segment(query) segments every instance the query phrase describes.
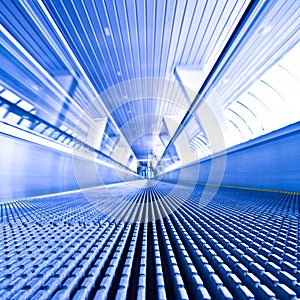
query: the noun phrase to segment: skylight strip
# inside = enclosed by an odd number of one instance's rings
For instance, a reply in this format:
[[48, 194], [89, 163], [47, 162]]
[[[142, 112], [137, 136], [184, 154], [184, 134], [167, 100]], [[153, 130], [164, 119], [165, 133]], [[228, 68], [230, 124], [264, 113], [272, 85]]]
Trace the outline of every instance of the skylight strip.
[[[243, 68], [243, 67], [240, 68], [240, 72], [234, 77], [230, 78], [231, 88], [226, 85], [226, 89], [223, 88], [222, 92], [219, 94], [222, 94], [223, 103], [225, 103], [225, 109], [232, 102], [228, 102], [229, 94], [231, 99], [237, 98], [243, 91], [251, 86], [253, 82], [257, 77], [262, 76], [266, 72], [266, 68], [268, 68], [270, 64], [270, 59], [266, 58], [257, 66], [257, 61], [255, 61], [255, 57], [249, 57], [249, 59], [246, 55], [243, 59], [241, 56], [241, 59], [246, 60], [248, 59], [254, 63], [249, 64]], [[247, 78], [248, 80], [244, 82], [240, 82], [239, 90], [236, 90], [236, 86], [235, 82], [240, 81], [241, 78]], [[273, 54], [271, 52], [270, 56], [278, 55], [278, 49], [275, 49]], [[282, 51], [283, 47], [280, 47], [280, 48], [283, 53], [287, 50]], [[253, 69], [252, 73], [249, 72], [249, 70]], [[231, 69], [231, 72], [228, 70], [232, 75], [233, 71]], [[252, 68], [252, 67], [256, 66], [258, 68]], [[261, 51], [258, 48], [257, 51]], [[259, 74], [257, 73], [260, 69]], [[223, 92], [224, 89], [224, 93]]]
[[[167, 44], [165, 39], [164, 41], [164, 46], [166, 46], [167, 50], [165, 56], [165, 65], [163, 68], [167, 73], [162, 76], [171, 81], [171, 77], [168, 76], [168, 73], [173, 76], [172, 72], [173, 71], [169, 72], [168, 68], [170, 65], [172, 69], [173, 67], [174, 59], [175, 59], [177, 50], [178, 49], [178, 45], [180, 34], [185, 34], [183, 28], [180, 28], [184, 18], [184, 13], [186, 9], [187, 3], [188, 2], [175, 1], [171, 3], [175, 5], [172, 6], [172, 14], [171, 22], [169, 19], [170, 25], [165, 27], [170, 30], [169, 39], [168, 37]], [[184, 8], [182, 10], [180, 5], [181, 5], [184, 4]], [[181, 22], [179, 26], [177, 25], [179, 20], [181, 20]], [[177, 39], [171, 38], [175, 36], [177, 37]], [[171, 62], [172, 57], [173, 59]], [[168, 89], [170, 86], [169, 84]]]
[[156, 62], [157, 62], [158, 70], [157, 77], [159, 78], [163, 78], [163, 75], [161, 71], [162, 62], [163, 46], [163, 42], [165, 39], [165, 27], [164, 25], [166, 22], [167, 7], [170, 2], [164, 1], [162, 1], [163, 8], [161, 11], [163, 15], [163, 17], [162, 19], [158, 18], [157, 17], [156, 22], [161, 22], [159, 28], [162, 28], [161, 33], [159, 36], [159, 44], [157, 45], [157, 49], [158, 49], [155, 53], [157, 54], [158, 52], [158, 58], [156, 54], [155, 58]]
[[12, 92], [6, 89], [3, 89], [0, 93], [1, 93], [1, 97], [2, 97], [9, 101], [13, 103], [15, 103], [21, 99], [21, 98]]
[[227, 30], [220, 30], [219, 33], [218, 38], [216, 39], [214, 44], [210, 46], [210, 52], [205, 56], [208, 57], [213, 61], [216, 61], [217, 57], [221, 52], [223, 48], [223, 47], [228, 40], [233, 31], [235, 27], [234, 28], [235, 23], [237, 23], [239, 19], [238, 16], [241, 16], [245, 10], [249, 2], [250, 1], [245, 1], [240, 7], [240, 9], [236, 12], [236, 6], [242, 2], [236, 2], [232, 8], [230, 13], [227, 18], [225, 23], [222, 27]]
[[[107, 60], [106, 60], [97, 35], [95, 31], [94, 26], [92, 23], [90, 15], [88, 11], [84, 2], [85, 1], [82, 1], [82, 5], [83, 5], [86, 16], [89, 22], [90, 28], [92, 32], [97, 45], [98, 50], [100, 53], [107, 71], [109, 70], [109, 68], [107, 64]], [[99, 18], [98, 13], [96, 10], [94, 1], [92, 1], [93, 5], [94, 12], [98, 22], [99, 28], [101, 28], [99, 21]], [[106, 77], [107, 75], [110, 79], [112, 83], [113, 81], [110, 72], [106, 72]], [[105, 73], [102, 69], [100, 64], [98, 61], [99, 67], [99, 68], [104, 75]], [[112, 60], [110, 55], [109, 53], [110, 60], [112, 63]], [[109, 85], [105, 78], [105, 80], [108, 87]], [[106, 44], [106, 40], [104, 37], [103, 39], [105, 42]]]
[[127, 81], [130, 78], [128, 68], [128, 62], [126, 58], [126, 56], [124, 44], [122, 33], [121, 26], [119, 18], [119, 13], [117, 9], [116, 2], [114, 1], [112, 1], [112, 3], [114, 11], [115, 17], [116, 17], [117, 29], [120, 41], [123, 58], [123, 59], [125, 63], [125, 71], [120, 67], [120, 71], [122, 72], [122, 77], [125, 72], [126, 77]]
[[[98, 80], [97, 82], [101, 82], [100, 77], [99, 79], [98, 73], [95, 67], [94, 60], [95, 60], [98, 66], [98, 67], [102, 74], [106, 74], [103, 71], [97, 55], [93, 46], [91, 42], [91, 40], [84, 24], [77, 9], [75, 3], [74, 5], [74, 0], [72, 0], [71, 3], [82, 29], [88, 42], [89, 47], [88, 48], [92, 50], [93, 57], [90, 56], [88, 51], [87, 50], [85, 43], [84, 44], [82, 40], [80, 37], [81, 44], [85, 50], [85, 52], [90, 61], [92, 65]], [[68, 15], [70, 22], [72, 22], [73, 27], [76, 32], [77, 32], [76, 27]], [[86, 16], [90, 23], [90, 19], [88, 14], [86, 14]], [[84, 4], [82, 0], [81, 2], [84, 7]], [[107, 75], [111, 77], [109, 73]], [[107, 81], [107, 86], [109, 85]], [[68, 14], [67, 11], [65, 12]], [[70, 33], [69, 36], [71, 37]]]
[[130, 29], [128, 13], [128, 6], [125, 1], [121, 1], [123, 5], [123, 8], [125, 17], [124, 17], [126, 24], [126, 29], [125, 31], [127, 39], [130, 55], [130, 59], [132, 67], [133, 73], [133, 78], [138, 78], [138, 77], [135, 71], [134, 62], [134, 58], [132, 49], [133, 49], [132, 41], [130, 33]]
[[[196, 64], [196, 61], [195, 61], [201, 48], [201, 51], [203, 47], [202, 46], [203, 41], [207, 40], [206, 39], [206, 37], [208, 30], [208, 29], [211, 25], [212, 19], [214, 19], [215, 11], [216, 8], [218, 4], [218, 1], [214, 1], [216, 2], [210, 2], [215, 4], [214, 5], [212, 11], [210, 11], [210, 15], [208, 19], [209, 19], [207, 23], [206, 21], [206, 25], [204, 31], [203, 31], [201, 40], [197, 50], [195, 54], [194, 59], [192, 63], [192, 64]], [[199, 60], [203, 63], [204, 61], [202, 56]], [[217, 23], [218, 24], [220, 16], [219, 16]], [[203, 55], [205, 52], [204, 50]], [[210, 40], [209, 38], [208, 40]]]
[[[120, 63], [119, 54], [116, 47], [115, 36], [113, 33], [112, 35], [111, 33], [110, 39], [110, 40], [112, 43], [116, 59], [116, 63], [115, 60], [113, 64], [112, 63], [113, 69], [113, 73], [115, 77], [115, 82], [117, 82], [119, 81], [117, 73], [118, 71], [122, 71], [121, 65]], [[107, 23], [111, 32], [112, 33], [113, 32], [111, 22], [111, 20], [108, 13], [108, 8], [106, 7], [110, 4], [114, 5], [110, 2], [114, 2], [113, 1], [109, 1], [109, 2], [102, 1]], [[117, 64], [117, 69], [116, 67]]]
[[[97, 86], [101, 85], [101, 89], [103, 90], [104, 88], [94, 64], [89, 55], [85, 46], [85, 44], [79, 34], [75, 24], [74, 25], [75, 19], [70, 17], [70, 14], [68, 10], [65, 5], [64, 1], [60, 1], [60, 2], [69, 21], [74, 30], [76, 36], [70, 33], [70, 32], [63, 21], [63, 25], [68, 33], [69, 37], [73, 42], [73, 47], [77, 49], [77, 55], [80, 56], [82, 61], [81, 64], [86, 66], [86, 69], [89, 70], [88, 66], [86, 63], [86, 59], [84, 59], [84, 56], [80, 53], [85, 52], [86, 56], [90, 63], [93, 72], [90, 72], [90, 77], [93, 78]], [[79, 51], [81, 50], [75, 45], [77, 45], [76, 40], [77, 42], [78, 40], [82, 47], [83, 51]], [[60, 15], [57, 16], [62, 20]], [[84, 31], [86, 29], [82, 28], [83, 32]], [[96, 78], [95, 78], [93, 74], [95, 74]], [[79, 22], [80, 24], [80, 19]], [[97, 92], [96, 95], [98, 94]]]
[[[135, 31], [135, 37], [136, 35], [135, 43], [132, 43], [136, 45], [137, 63], [139, 73], [138, 77], [141, 78], [143, 77], [141, 67], [142, 63], [140, 49], [141, 49], [140, 46], [138, 27], [139, 23], [138, 24], [139, 20], [138, 15], [137, 1], [132, 1], [134, 7], [133, 8], [133, 16], [134, 14], [133, 22], [134, 22], [133, 26], [136, 30]], [[129, 21], [130, 23], [130, 20]]]

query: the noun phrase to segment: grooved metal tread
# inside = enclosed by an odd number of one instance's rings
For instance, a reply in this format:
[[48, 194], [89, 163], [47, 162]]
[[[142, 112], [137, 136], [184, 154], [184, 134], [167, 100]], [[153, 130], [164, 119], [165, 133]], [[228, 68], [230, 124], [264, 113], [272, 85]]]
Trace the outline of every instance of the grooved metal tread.
[[[115, 211], [123, 217], [119, 219], [103, 215], [81, 192], [3, 203], [1, 204], [0, 227], [2, 237], [0, 243], [0, 299], [255, 299], [296, 299], [300, 297], [299, 224], [299, 195], [220, 188], [214, 198], [204, 206], [199, 206], [199, 199], [204, 187], [196, 187], [192, 194], [183, 201], [186, 189], [182, 187], [182, 192], [168, 197], [168, 189], [172, 184], [161, 184], [153, 187], [134, 189], [124, 184], [114, 187], [114, 195], [118, 195], [123, 201], [117, 203]], [[100, 202], [108, 197], [107, 190], [96, 189], [91, 192]], [[149, 222], [140, 222], [152, 211], [153, 216], [163, 216]]]

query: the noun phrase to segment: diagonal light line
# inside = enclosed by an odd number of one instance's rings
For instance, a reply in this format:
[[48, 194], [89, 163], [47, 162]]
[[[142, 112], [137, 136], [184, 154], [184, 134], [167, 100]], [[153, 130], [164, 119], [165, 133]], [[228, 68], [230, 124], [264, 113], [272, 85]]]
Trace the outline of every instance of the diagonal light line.
[[[34, 74], [39, 77], [42, 82], [44, 80], [40, 78], [40, 74], [42, 74], [57, 90], [53, 92], [55, 92], [59, 91], [64, 97], [71, 101], [74, 106], [80, 111], [83, 112], [83, 110], [77, 103], [57, 82], [28, 52], [23, 47], [0, 23], [0, 30], [9, 41], [28, 59], [31, 64], [27, 64], [20, 56], [18, 59], [26, 66], [27, 65], [28, 69]], [[8, 45], [7, 44], [7, 48], [18, 57], [19, 55]], [[44, 81], [44, 84], [47, 86], [52, 90], [54, 89], [50, 87], [49, 86], [49, 82], [47, 85], [47, 81]], [[33, 65], [40, 73], [39, 75], [32, 67]], [[92, 121], [92, 119], [89, 120]]]
[[[213, 88], [218, 80], [222, 75], [232, 58], [232, 54], [236, 49], [240, 47], [243, 41], [248, 38], [249, 34], [256, 30], [265, 14], [268, 12], [268, 8], [273, 4], [267, 1], [254, 0], [250, 2], [250, 3], [240, 19], [239, 22], [224, 48], [204, 82], [197, 94], [194, 100], [190, 106], [187, 112], [182, 121], [177, 128], [177, 129], [166, 148], [160, 160], [157, 165], [158, 167], [164, 156], [167, 152], [170, 146], [173, 145], [175, 141], [181, 133], [187, 123], [190, 119], [193, 114], [197, 111], [200, 106], [205, 100], [208, 94]], [[253, 26], [249, 29], [250, 25], [248, 20], [251, 20]], [[253, 24], [254, 21], [255, 27]]]
[[[89, 60], [93, 70], [95, 75], [96, 73], [97, 81], [101, 83], [97, 70], [96, 70], [92, 60], [88, 53], [83, 41], [77, 30], [73, 20], [70, 16], [70, 14], [65, 5], [63, 1], [60, 1], [67, 16], [75, 32], [76, 38], [80, 43], [85, 53]], [[80, 53], [80, 52], [75, 41], [75, 40], [72, 35], [70, 35], [68, 28], [67, 30], [68, 32], [71, 40], [73, 41], [74, 45], [74, 46], [81, 57], [83, 62], [85, 62], [85, 61]], [[79, 23], [81, 23], [81, 20], [75, 8], [75, 12], [79, 19]], [[86, 32], [84, 27], [82, 25], [82, 30], [84, 31], [86, 36], [87, 36]], [[58, 16], [62, 22], [64, 22], [63, 21], [60, 15], [58, 13]], [[105, 89], [104, 88], [103, 84], [101, 84], [101, 88]], [[94, 78], [94, 75], [93, 77], [91, 73], [90, 76]], [[54, 8], [56, 12], [58, 11]], [[63, 23], [64, 25], [66, 24], [64, 23]], [[87, 38], [89, 41], [88, 37]]]
[[[194, 58], [192, 64], [195, 64], [195, 59], [197, 58], [199, 50], [201, 49], [202, 52], [202, 44], [204, 41], [206, 37], [207, 32], [213, 18], [212, 16], [215, 14], [215, 11], [218, 4], [218, 1], [216, 1], [212, 10], [211, 12], [210, 10], [210, 16], [208, 21], [205, 25], [205, 29], [204, 29], [200, 43], [198, 47], [198, 49], [196, 53], [194, 54]], [[221, 17], [220, 15], [218, 18], [217, 25]], [[205, 50], [204, 52], [203, 50], [203, 56], [204, 54]], [[226, 4], [225, 5], [226, 7]]]
[[[97, 98], [98, 94], [90, 80], [70, 47], [64, 37], [54, 20], [51, 15], [42, 1], [43, 0], [37, 0], [43, 12], [44, 12], [55, 31], [71, 57], [82, 74], [84, 78], [93, 92], [95, 97]], [[98, 97], [98, 100], [101, 104], [103, 109], [107, 116], [110, 116], [110, 118], [113, 124], [119, 132], [128, 146], [134, 158], [137, 160], [137, 159], [129, 144], [127, 140], [118, 126], [115, 120], [111, 117], [110, 113], [105, 104], [102, 100]]]
[[[102, 73], [103, 73], [103, 71], [100, 63], [99, 62], [97, 54], [96, 55], [95, 50], [91, 42], [91, 40], [85, 27], [83, 23], [79, 13], [73, 0], [71, 2], [76, 15], [78, 19], [82, 29], [88, 42], [89, 49], [91, 49], [94, 57], [98, 65], [98, 66]], [[95, 74], [97, 74], [98, 81], [100, 81], [101, 82], [99, 76], [98, 78], [98, 73], [93, 63], [94, 62], [93, 57], [90, 56], [86, 50], [86, 48], [82, 40], [78, 34], [78, 39], [85, 50], [85, 52], [90, 61], [93, 68], [95, 72]], [[75, 31], [76, 29], [76, 27], [72, 21], [64, 5], [64, 8], [71, 22], [74, 29]], [[88, 14], [86, 14], [90, 24], [91, 24], [90, 21]], [[107, 75], [111, 78], [110, 74]], [[92, 25], [91, 28], [93, 28]]]
[[[239, 10], [236, 13], [236, 7], [238, 4], [238, 2], [236, 2], [232, 8], [224, 25], [222, 26], [225, 28], [229, 27], [227, 33], [223, 34], [225, 33], [221, 30], [220, 31], [218, 37], [215, 42], [213, 46], [212, 44], [209, 54], [206, 55], [206, 57], [210, 57], [213, 61], [217, 60], [215, 58], [216, 54], [220, 53], [222, 49], [219, 49], [218, 44], [219, 42], [219, 45], [223, 45], [228, 39], [228, 35], [232, 32], [233, 32], [234, 28], [232, 30], [231, 27], [232, 27], [234, 23], [234, 18], [235, 20], [236, 16], [241, 15], [243, 10], [245, 10], [244, 7], [245, 3], [242, 4], [244, 5], [241, 5]], [[232, 20], [232, 24], [230, 25], [229, 25], [231, 20]], [[224, 38], [221, 40], [222, 36]], [[218, 49], [217, 51], [214, 49]]]
[[[256, 43], [253, 42], [251, 45], [247, 45], [247, 48], [245, 52], [237, 58], [248, 62], [246, 69], [245, 67], [239, 72], [233, 72], [230, 70], [226, 71], [231, 73], [231, 88], [227, 84], [225, 92], [224, 88], [219, 92], [225, 94], [224, 100], [228, 94], [229, 94], [232, 99], [236, 99], [241, 94], [241, 90], [245, 90], [250, 86], [252, 81], [263, 74], [269, 65], [273, 64], [272, 59], [280, 57], [277, 52], [285, 53], [291, 49], [299, 40], [299, 8], [297, 11], [297, 3], [291, 1], [289, 6], [287, 8], [287, 2], [282, 2], [282, 5], [278, 7], [272, 18], [267, 21], [270, 23], [278, 22], [278, 18], [283, 24], [277, 24], [277, 30], [272, 32], [274, 33], [267, 36], [261, 35], [260, 40]], [[240, 78], [248, 78], [249, 80], [245, 83], [240, 84], [240, 89], [233, 94], [232, 88], [235, 86], [234, 82], [240, 81]], [[263, 56], [259, 60], [255, 59], [257, 54], [262, 51], [268, 51], [268, 57]], [[281, 17], [283, 13], [285, 15], [290, 12], [293, 12], [289, 16], [288, 28], [286, 25], [286, 19]], [[223, 101], [224, 108], [226, 108], [232, 103]], [[283, 42], [282, 37], [285, 36], [287, 37]], [[257, 70], [261, 70], [258, 75]], [[251, 73], [248, 71], [250, 67]], [[275, 42], [280, 41], [280, 44]], [[289, 31], [288, 35], [285, 33]], [[294, 39], [292, 42], [292, 36]]]

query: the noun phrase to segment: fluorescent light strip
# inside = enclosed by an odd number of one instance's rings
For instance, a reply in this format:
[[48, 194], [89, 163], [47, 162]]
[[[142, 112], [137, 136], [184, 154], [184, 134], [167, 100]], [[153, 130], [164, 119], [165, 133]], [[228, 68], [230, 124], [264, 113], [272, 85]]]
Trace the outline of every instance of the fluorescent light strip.
[[[38, 0], [38, 3], [46, 16], [53, 27], [53, 28], [57, 34], [75, 63], [78, 68], [94, 94], [95, 98], [96, 96], [101, 105], [101, 108], [103, 108], [105, 114], [109, 117], [110, 113], [107, 108], [103, 101], [98, 95], [98, 94], [81, 65], [77, 59], [75, 55], [65, 39], [59, 29], [51, 15], [48, 11], [42, 0]], [[137, 159], [135, 155], [131, 149], [129, 144], [125, 137], [123, 135], [120, 129], [117, 125], [114, 119], [110, 118], [113, 124], [123, 138], [126, 143], [131, 151], [132, 154], [137, 161]]]
[[2, 97], [9, 101], [13, 103], [15, 103], [21, 99], [21, 98], [12, 92], [6, 89], [4, 89], [1, 93], [1, 97]]
[[12, 136], [15, 138], [17, 138], [53, 149], [64, 153], [91, 161], [104, 166], [125, 172], [129, 174], [133, 174], [133, 173], [116, 165], [104, 161], [98, 158], [95, 158], [96, 153], [91, 151], [91, 154], [86, 154], [65, 145], [56, 142], [51, 140], [46, 137], [38, 135], [38, 134], [26, 131], [27, 130], [20, 129], [8, 123], [0, 122], [0, 133]]
[[[17, 48], [32, 64], [33, 65], [29, 64], [20, 57], [19, 58], [26, 67], [27, 64], [28, 69], [34, 74], [41, 79], [39, 74], [38, 74], [32, 69], [32, 65], [35, 66], [54, 86], [54, 87], [58, 89], [61, 94], [65, 97], [70, 100], [72, 104], [82, 112], [83, 112], [82, 109], [73, 98], [69, 96], [69, 95], [50, 75], [22, 46], [1, 24], [0, 27], [0, 31], [3, 32], [7, 39], [14, 44]], [[48, 88], [53, 90], [54, 94], [58, 92], [52, 89], [54, 88], [50, 88], [47, 81], [43, 82]], [[112, 120], [112, 121], [120, 133], [121, 134], [122, 134], [120, 130], [116, 125], [114, 120]], [[9, 45], [7, 45], [13, 53], [17, 56], [19, 55], [13, 51]], [[90, 122], [93, 124], [93, 120], [88, 116], [87, 116]], [[125, 138], [124, 138], [129, 148], [130, 148]], [[106, 113], [108, 113], [107, 109], [106, 108]], [[135, 157], [134, 153], [132, 152], [134, 157]]]
[[[82, 109], [77, 103], [53, 78], [23, 47], [22, 46], [1, 24], [0, 26], [0, 30], [11, 43], [15, 46], [16, 46], [19, 51], [29, 60], [30, 64], [29, 64], [16, 53], [17, 52], [8, 45], [7, 45], [10, 51], [16, 55], [21, 62], [36, 76], [51, 90], [56, 94], [58, 90], [64, 97], [71, 101], [72, 105], [74, 105], [79, 111], [83, 113]], [[45, 77], [47, 80], [46, 82], [41, 76], [32, 67], [32, 65], [37, 68], [37, 70], [41, 72]], [[49, 81], [50, 81], [57, 90], [54, 90], [49, 84], [48, 80]], [[94, 121], [90, 118], [88, 119], [92, 122]]]
[[[103, 52], [100, 45], [99, 40], [95, 31], [94, 26], [92, 22], [89, 14], [86, 8], [84, 1], [82, 1], [82, 5], [84, 9], [85, 14], [88, 21], [95, 40], [97, 44], [98, 51], [100, 52], [103, 59], [104, 64], [107, 70], [109, 70], [109, 68], [104, 57]], [[101, 64], [99, 62], [97, 57], [98, 57], [95, 53], [95, 49], [90, 41], [89, 35], [86, 35], [87, 39], [89, 40], [90, 48], [93, 49], [93, 52], [96, 58], [98, 63], [98, 67], [104, 75], [105, 72], [103, 72]], [[110, 79], [112, 83], [113, 81], [110, 72], [106, 72], [105, 81], [108, 87], [109, 85], [106, 79], [108, 76]], [[98, 18], [98, 15], [94, 7], [95, 3], [93, 1], [93, 6], [95, 13], [97, 17]], [[112, 59], [109, 52], [109, 54], [111, 63], [112, 63]], [[77, 13], [76, 7], [73, 3], [73, 6]], [[99, 27], [100, 27], [99, 19], [98, 21]], [[80, 19], [80, 21], [82, 25], [82, 21]], [[106, 40], [104, 38], [104, 40], [106, 44]], [[79, 19], [79, 14], [77, 14], [78, 16]], [[83, 24], [82, 27], [84, 28]]]
[[[86, 49], [85, 44], [82, 39], [80, 34], [79, 34], [75, 24], [73, 20], [76, 19], [70, 17], [69, 11], [65, 6], [62, 0], [61, 3], [66, 14], [73, 28], [76, 35], [75, 40], [79, 41], [81, 45], [83, 50], [88, 58], [91, 66], [94, 71], [93, 74], [95, 74], [98, 80], [96, 81], [101, 82], [94, 64]], [[91, 49], [95, 56], [95, 57], [97, 61], [97, 57], [94, 52], [94, 48], [92, 46], [90, 42], [90, 40], [84, 27], [81, 20], [79, 15], [77, 11], [74, 7], [74, 5], [73, 4], [74, 11], [78, 18], [80, 25], [81, 23], [81, 28], [85, 34], [85, 36], [89, 44], [89, 48]], [[82, 51], [81, 51], [75, 46], [77, 49], [80, 56]], [[74, 41], [74, 39], [72, 35], [69, 35], [72, 39]], [[85, 64], [85, 61], [86, 60], [82, 59], [84, 62]], [[76, 46], [76, 42], [74, 42], [74, 46], [75, 44]], [[98, 64], [99, 66], [99, 61]]]
[[12, 136], [15, 138], [17, 138], [37, 144], [50, 148], [60, 151], [65, 153], [72, 154], [73, 152], [72, 148], [66, 146], [61, 144], [59, 144], [51, 140], [46, 137], [43, 137], [35, 133], [30, 132], [24, 129], [22, 129], [15, 127], [15, 126], [8, 123], [2, 121], [1, 123], [0, 121], [0, 133], [1, 133]]

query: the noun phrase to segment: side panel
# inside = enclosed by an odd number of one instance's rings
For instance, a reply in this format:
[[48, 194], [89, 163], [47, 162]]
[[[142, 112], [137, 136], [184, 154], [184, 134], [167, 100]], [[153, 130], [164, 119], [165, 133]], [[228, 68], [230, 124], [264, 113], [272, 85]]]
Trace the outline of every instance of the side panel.
[[[300, 130], [295, 131], [278, 137], [273, 137], [268, 141], [265, 136], [263, 141], [257, 139], [257, 143], [238, 150], [229, 150], [227, 154], [211, 159], [203, 161], [198, 164], [181, 169], [180, 181], [206, 183], [227, 185], [254, 188], [258, 188], [271, 190], [294, 191], [300, 192]], [[178, 180], [179, 171], [174, 171], [165, 175], [164, 180], [170, 181], [174, 181]], [[222, 181], [214, 180], [219, 176], [209, 176], [214, 173], [220, 175]], [[222, 167], [224, 160], [226, 163], [225, 169]]]
[[[100, 185], [120, 182], [126, 180], [136, 180], [138, 177], [130, 173], [118, 171], [105, 165], [97, 164], [92, 163], [84, 159], [75, 158], [77, 169], [77, 173], [75, 176], [73, 155], [62, 152], [23, 140], [0, 134], [0, 201], [4, 201], [47, 194]], [[80, 185], [76, 178], [80, 176]], [[89, 169], [92, 164], [95, 170]], [[85, 172], [81, 174], [78, 172]]]

